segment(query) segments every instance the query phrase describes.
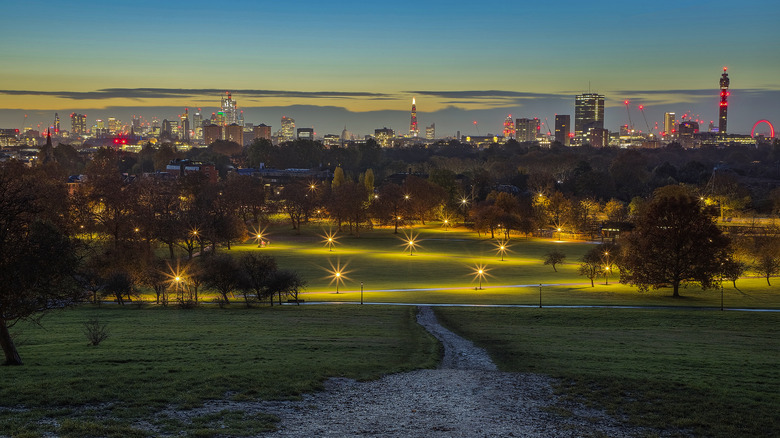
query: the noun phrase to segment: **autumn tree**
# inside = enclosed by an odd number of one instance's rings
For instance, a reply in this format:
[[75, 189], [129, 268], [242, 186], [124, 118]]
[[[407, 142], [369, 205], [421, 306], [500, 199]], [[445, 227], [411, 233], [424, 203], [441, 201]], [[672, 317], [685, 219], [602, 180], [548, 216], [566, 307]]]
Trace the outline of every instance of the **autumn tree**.
[[75, 303], [85, 298], [84, 290], [73, 277], [80, 263], [78, 255], [79, 244], [67, 234], [67, 197], [65, 185], [57, 182], [35, 169], [28, 168], [19, 162], [0, 163], [0, 343], [7, 365], [21, 365], [22, 361], [9, 330], [19, 321], [25, 319], [36, 319], [48, 311]]
[[229, 298], [241, 283], [241, 271], [238, 263], [232, 256], [225, 254], [209, 255], [208, 262], [205, 266], [204, 278], [206, 285], [218, 292], [220, 296], [219, 303], [221, 305], [230, 303]]
[[679, 288], [681, 284], [699, 284], [704, 290], [717, 284], [722, 263], [729, 255], [729, 239], [719, 230], [698, 199], [679, 186], [668, 186], [656, 190], [652, 199], [642, 213], [637, 217], [636, 228], [625, 240], [625, 248], [620, 266], [622, 283], [638, 286], [640, 291], [672, 285], [674, 297], [680, 297]]

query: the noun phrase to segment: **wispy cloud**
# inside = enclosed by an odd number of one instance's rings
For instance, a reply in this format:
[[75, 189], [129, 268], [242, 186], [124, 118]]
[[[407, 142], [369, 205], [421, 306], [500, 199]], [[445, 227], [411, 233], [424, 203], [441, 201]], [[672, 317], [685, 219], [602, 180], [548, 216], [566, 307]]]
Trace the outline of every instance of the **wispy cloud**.
[[[85, 92], [79, 91], [10, 90], [0, 90], [0, 94], [32, 96], [47, 96], [75, 100], [100, 100], [121, 98], [132, 99], [155, 99], [186, 98], [212, 96], [225, 94], [226, 90], [222, 89], [150, 88], [107, 88], [98, 90]], [[334, 98], [347, 99], [389, 99], [395, 97], [385, 93], [330, 91], [306, 91], [237, 89], [229, 91], [235, 95], [239, 95], [243, 97], [266, 98], [287, 98], [320, 99]]]
[[554, 98], [569, 97], [569, 94], [541, 93], [511, 91], [503, 90], [475, 90], [453, 91], [430, 91], [419, 90], [415, 91], [405, 91], [409, 94], [436, 97], [447, 99], [487, 99], [491, 100], [496, 99], [547, 99]]

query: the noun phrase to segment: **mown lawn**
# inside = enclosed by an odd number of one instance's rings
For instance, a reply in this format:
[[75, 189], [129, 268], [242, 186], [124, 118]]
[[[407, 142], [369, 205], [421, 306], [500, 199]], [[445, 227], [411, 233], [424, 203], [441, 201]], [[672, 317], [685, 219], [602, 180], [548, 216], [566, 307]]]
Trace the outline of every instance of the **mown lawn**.
[[[49, 432], [67, 436], [107, 436], [150, 435], [133, 424], [140, 419], [147, 420], [161, 431], [172, 430], [208, 436], [210, 430], [229, 435], [249, 435], [273, 427], [273, 417], [246, 417], [241, 413], [205, 418], [193, 424], [184, 424], [155, 414], [168, 405], [183, 408], [199, 406], [204, 400], [230, 398], [235, 400], [297, 397], [303, 392], [319, 389], [326, 377], [343, 376], [359, 379], [373, 379], [387, 373], [434, 366], [438, 358], [438, 343], [414, 322], [415, 309], [410, 307], [349, 306], [305, 307], [176, 309], [119, 307], [111, 305], [98, 308], [90, 306], [55, 312], [44, 318], [42, 327], [27, 324], [17, 325], [13, 330], [25, 366], [0, 368], [0, 406], [13, 410], [0, 409], [0, 435], [36, 436]], [[111, 336], [98, 346], [88, 346], [82, 324], [93, 317], [107, 324]]]
[[780, 436], [780, 424], [776, 410], [780, 404], [780, 314], [755, 312], [721, 312], [717, 310], [637, 309], [513, 309], [436, 307], [440, 322], [486, 349], [503, 370], [549, 374], [561, 378], [560, 392], [607, 409], [612, 414], [627, 416], [634, 424], [703, 436], [729, 437], [744, 436]]
[[[617, 276], [597, 279], [593, 288], [588, 279], [577, 274], [579, 258], [593, 246], [592, 242], [515, 238], [511, 239], [503, 261], [497, 251], [496, 240], [459, 228], [445, 230], [436, 224], [402, 230], [396, 235], [391, 227], [362, 232], [359, 238], [343, 233], [337, 236], [338, 244], [330, 251], [322, 237], [330, 228], [309, 224], [299, 234], [282, 225], [266, 230], [270, 245], [260, 248], [253, 242], [233, 246], [229, 253], [239, 256], [248, 252], [271, 255], [276, 258], [280, 267], [297, 271], [309, 284], [302, 298], [308, 301], [359, 301], [362, 282], [365, 301], [380, 302], [502, 304], [539, 305], [539, 284], [542, 284], [542, 305], [599, 305], [720, 307], [720, 290], [703, 291], [695, 286], [681, 290], [682, 299], [671, 299], [671, 289], [661, 289], [640, 294], [636, 288], [619, 284]], [[780, 294], [777, 287], [768, 287], [764, 279], [746, 278], [737, 282], [737, 289], [729, 282], [724, 282], [724, 305], [733, 308], [780, 308]], [[557, 272], [542, 263], [546, 254], [555, 249], [567, 254], [565, 262], [557, 267]], [[330, 271], [337, 266], [344, 266], [345, 281], [339, 285], [338, 295]], [[403, 242], [404, 233], [417, 235], [418, 246], [411, 257]], [[475, 270], [479, 265], [488, 272], [479, 291]]]

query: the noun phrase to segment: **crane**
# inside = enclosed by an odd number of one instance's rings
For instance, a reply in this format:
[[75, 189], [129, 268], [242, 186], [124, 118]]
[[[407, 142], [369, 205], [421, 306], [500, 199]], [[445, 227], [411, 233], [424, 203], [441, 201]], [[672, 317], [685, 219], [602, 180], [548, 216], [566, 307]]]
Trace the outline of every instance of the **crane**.
[[629, 108], [630, 100], [625, 100], [624, 102], [626, 109], [628, 117], [629, 124], [627, 126], [629, 132], [633, 130], [633, 123], [631, 119], [630, 112]]
[[648, 134], [652, 133], [651, 132], [651, 130], [647, 121], [646, 116], [644, 110], [644, 105], [639, 105], [638, 107], [641, 113], [646, 124]]

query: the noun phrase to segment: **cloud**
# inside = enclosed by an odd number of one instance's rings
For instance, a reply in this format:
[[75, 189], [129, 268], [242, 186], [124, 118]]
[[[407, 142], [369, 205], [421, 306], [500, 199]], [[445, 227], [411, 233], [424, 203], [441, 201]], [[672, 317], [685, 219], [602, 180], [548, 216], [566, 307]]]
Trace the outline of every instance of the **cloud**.
[[[227, 90], [220, 89], [132, 88], [108, 88], [92, 91], [83, 92], [77, 91], [52, 91], [30, 90], [0, 90], [0, 94], [32, 96], [47, 96], [75, 100], [99, 100], [120, 98], [133, 99], [191, 98], [189, 97], [223, 95]], [[323, 99], [329, 98], [356, 99], [364, 98], [385, 100], [395, 98], [391, 95], [384, 93], [334, 91], [306, 91], [272, 90], [237, 89], [229, 91], [233, 94], [253, 98], [290, 98]]]
[[419, 91], [406, 91], [405, 93], [416, 95], [420, 95], [436, 97], [447, 99], [508, 99], [512, 100], [519, 99], [544, 99], [570, 97], [570, 94], [539, 93], [510, 91], [502, 90], [475, 90], [453, 91]]

